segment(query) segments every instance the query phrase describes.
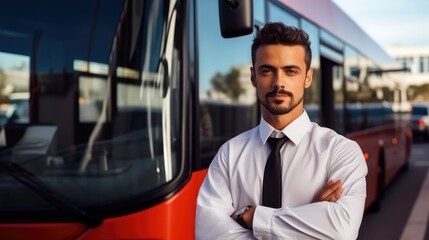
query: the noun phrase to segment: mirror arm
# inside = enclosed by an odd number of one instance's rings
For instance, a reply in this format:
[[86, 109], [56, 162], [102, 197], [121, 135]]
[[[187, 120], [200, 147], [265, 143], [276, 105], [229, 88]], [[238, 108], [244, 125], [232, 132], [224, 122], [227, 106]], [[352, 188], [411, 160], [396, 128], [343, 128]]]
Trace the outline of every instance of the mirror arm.
[[231, 9], [236, 9], [238, 6], [239, 5], [237, 1], [235, 0], [222, 0], [227, 3], [225, 4], [228, 4]]

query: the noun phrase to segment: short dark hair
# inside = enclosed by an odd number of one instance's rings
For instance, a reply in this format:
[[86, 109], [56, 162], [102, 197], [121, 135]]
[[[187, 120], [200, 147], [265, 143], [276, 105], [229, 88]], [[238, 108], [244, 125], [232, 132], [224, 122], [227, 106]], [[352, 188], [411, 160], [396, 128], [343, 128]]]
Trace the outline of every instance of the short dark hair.
[[311, 43], [309, 39], [308, 34], [302, 30], [292, 26], [287, 26], [280, 22], [274, 22], [270, 23], [266, 23], [261, 29], [257, 31], [253, 42], [251, 50], [252, 58], [252, 63], [254, 66], [256, 54], [256, 50], [261, 46], [266, 45], [276, 44], [289, 45], [300, 45], [304, 47], [305, 51], [305, 57], [306, 71], [310, 68], [312, 56], [311, 48], [310, 47]]

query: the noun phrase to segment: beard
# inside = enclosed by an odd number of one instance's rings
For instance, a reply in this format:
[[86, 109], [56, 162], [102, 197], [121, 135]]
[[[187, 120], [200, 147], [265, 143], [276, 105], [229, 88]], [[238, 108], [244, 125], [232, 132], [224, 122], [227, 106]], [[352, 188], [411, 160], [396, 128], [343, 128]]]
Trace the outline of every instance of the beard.
[[[290, 92], [282, 89], [279, 90], [275, 90], [266, 94], [263, 102], [262, 99], [258, 99], [259, 101], [271, 114], [276, 115], [282, 115], [287, 114], [297, 107], [303, 100], [303, 96], [302, 96], [297, 100], [295, 100], [293, 93]], [[272, 99], [271, 96], [277, 95], [276, 94], [286, 95], [286, 96], [290, 97], [290, 104], [287, 106], [283, 106], [279, 105], [284, 102], [282, 101], [277, 101]]]

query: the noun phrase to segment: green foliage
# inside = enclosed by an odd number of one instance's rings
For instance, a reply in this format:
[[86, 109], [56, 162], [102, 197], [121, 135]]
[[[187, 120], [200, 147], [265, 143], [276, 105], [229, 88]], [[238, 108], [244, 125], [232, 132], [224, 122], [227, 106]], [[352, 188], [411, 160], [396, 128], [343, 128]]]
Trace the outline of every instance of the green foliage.
[[237, 101], [240, 95], [245, 93], [245, 89], [241, 86], [241, 84], [239, 80], [240, 74], [240, 70], [237, 68], [232, 68], [228, 73], [224, 75], [220, 73], [219, 72], [215, 74], [211, 80], [212, 85], [214, 90], [218, 92], [220, 92], [224, 94], [234, 101]]
[[429, 101], [429, 83], [424, 83], [426, 84], [418, 85], [410, 85], [408, 89], [408, 96], [410, 101]]

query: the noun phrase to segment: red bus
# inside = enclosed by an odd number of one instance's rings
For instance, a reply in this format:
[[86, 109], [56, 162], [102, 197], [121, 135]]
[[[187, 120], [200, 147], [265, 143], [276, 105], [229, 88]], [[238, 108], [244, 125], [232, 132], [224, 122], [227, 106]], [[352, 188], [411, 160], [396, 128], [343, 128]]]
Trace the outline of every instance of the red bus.
[[362, 148], [369, 167], [367, 207], [379, 205], [383, 190], [401, 169], [406, 167], [410, 151], [411, 135], [402, 120], [402, 115], [391, 110], [395, 91], [385, 73], [398, 69], [395, 62], [345, 14], [329, 0], [295, 1], [291, 0], [235, 1], [178, 0], [112, 1], [79, 0], [69, 1], [26, 1], [17, 0], [3, 2], [0, 13], [0, 239], [193, 239], [196, 196], [210, 162], [222, 143], [259, 123], [260, 113], [255, 91], [249, 82], [250, 50], [254, 29], [269, 21], [279, 21], [304, 29], [312, 41], [314, 77], [313, 86], [306, 92], [305, 107], [312, 120], [356, 140]]

